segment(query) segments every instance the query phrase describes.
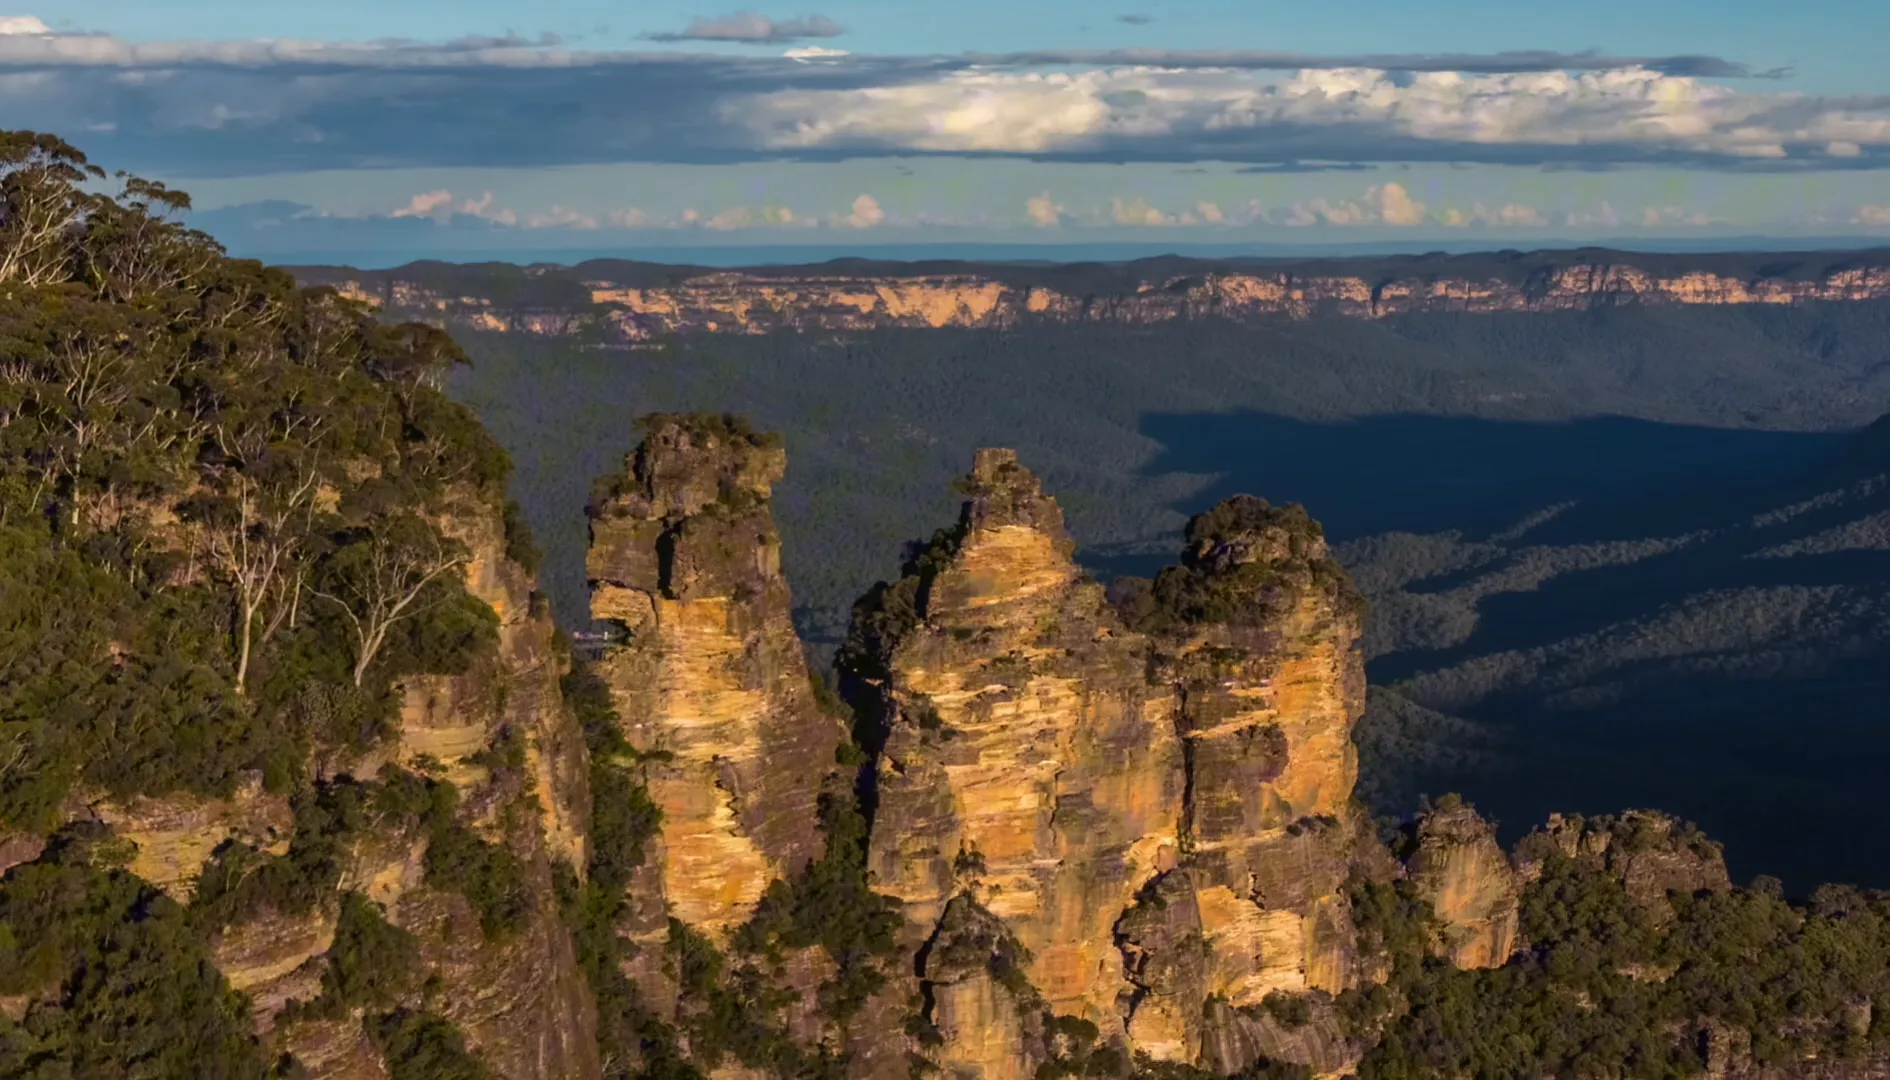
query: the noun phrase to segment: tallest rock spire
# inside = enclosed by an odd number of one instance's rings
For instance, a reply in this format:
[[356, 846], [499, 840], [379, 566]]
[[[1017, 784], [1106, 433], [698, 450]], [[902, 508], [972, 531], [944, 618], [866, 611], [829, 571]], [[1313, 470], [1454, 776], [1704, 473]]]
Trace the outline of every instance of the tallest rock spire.
[[819, 708], [791, 616], [791, 598], [780, 568], [780, 537], [768, 506], [772, 487], [785, 471], [786, 456], [777, 437], [757, 433], [736, 417], [658, 415], [644, 420], [647, 436], [620, 474], [608, 479], [594, 498], [589, 563], [593, 618], [619, 625], [627, 640], [599, 664], [631, 746], [646, 756], [649, 792], [661, 810], [661, 886], [671, 914], [696, 927], [717, 933], [745, 921], [771, 880], [790, 877], [821, 851], [816, 802], [844, 735], [842, 724]]
[[[1325, 997], [1355, 983], [1360, 971], [1343, 887], [1355, 852], [1353, 725], [1364, 703], [1358, 618], [1351, 588], [1306, 512], [1241, 496], [1191, 521], [1182, 561], [1153, 581], [1127, 585], [1113, 603], [1077, 566], [1059, 507], [1009, 450], [977, 453], [959, 522], [910, 555], [903, 580], [877, 589], [858, 608], [843, 666], [883, 719], [868, 867], [874, 887], [903, 901], [915, 1053], [950, 1075], [1023, 1079], [1045, 1064], [1071, 1065], [1082, 1042], [1233, 1073], [1264, 1057], [1335, 1071], [1352, 1055]], [[1309, 1022], [1289, 1028], [1261, 1007], [1271, 994], [1302, 995]], [[895, 1075], [904, 1057], [871, 1075]]]

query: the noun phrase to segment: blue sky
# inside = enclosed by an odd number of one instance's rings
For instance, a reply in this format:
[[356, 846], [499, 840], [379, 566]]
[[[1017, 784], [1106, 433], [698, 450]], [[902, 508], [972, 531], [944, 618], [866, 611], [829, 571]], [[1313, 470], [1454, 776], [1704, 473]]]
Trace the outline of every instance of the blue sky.
[[1229, 243], [1392, 241], [1511, 244], [1641, 236], [1854, 237], [1890, 232], [1890, 4], [1810, 0], [1790, 5], [1739, 0], [1591, 0], [1577, 5], [1458, 0], [1314, 4], [1243, 0], [1108, 4], [1013, 0], [835, 2], [750, 10], [664, 0], [627, 4], [592, 0], [280, 3], [262, 0], [68, 0], [1, 17], [0, 103], [11, 124], [60, 130], [106, 163], [175, 181], [197, 194], [203, 220], [237, 247], [391, 244], [444, 250], [786, 242], [846, 246], [935, 241]]

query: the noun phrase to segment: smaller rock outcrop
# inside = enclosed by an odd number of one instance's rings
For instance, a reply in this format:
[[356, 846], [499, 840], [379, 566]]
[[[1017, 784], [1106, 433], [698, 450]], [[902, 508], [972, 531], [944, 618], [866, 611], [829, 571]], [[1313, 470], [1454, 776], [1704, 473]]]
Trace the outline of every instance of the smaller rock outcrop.
[[1522, 880], [1497, 841], [1494, 828], [1468, 804], [1448, 796], [1422, 814], [1414, 825], [1413, 848], [1405, 863], [1418, 896], [1430, 905], [1443, 931], [1437, 952], [1457, 967], [1467, 969], [1500, 967], [1517, 949]]
[[1671, 912], [1667, 894], [1725, 890], [1731, 885], [1721, 845], [1705, 836], [1697, 827], [1658, 810], [1629, 810], [1617, 816], [1550, 815], [1546, 824], [1517, 844], [1516, 862], [1525, 882], [1538, 878], [1543, 859], [1553, 852], [1597, 864], [1622, 882], [1630, 896], [1661, 919]]

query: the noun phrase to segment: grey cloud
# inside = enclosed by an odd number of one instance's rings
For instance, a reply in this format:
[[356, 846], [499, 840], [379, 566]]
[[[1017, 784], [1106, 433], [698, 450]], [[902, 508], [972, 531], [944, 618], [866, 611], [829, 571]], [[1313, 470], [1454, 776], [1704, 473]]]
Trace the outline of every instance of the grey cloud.
[[1303, 161], [1291, 160], [1248, 165], [1235, 170], [1238, 174], [1306, 174], [1332, 172], [1362, 172], [1375, 171], [1379, 166], [1357, 161]]
[[1310, 54], [1256, 50], [1181, 50], [1133, 47], [1103, 50], [1042, 50], [993, 54], [971, 54], [959, 59], [969, 65], [1003, 67], [1135, 65], [1184, 69], [1233, 69], [1263, 71], [1291, 71], [1309, 69], [1365, 68], [1401, 72], [1532, 73], [1558, 71], [1598, 71], [1638, 67], [1669, 75], [1702, 78], [1751, 78], [1780, 79], [1790, 76], [1789, 68], [1759, 70], [1747, 63], [1706, 55], [1624, 56], [1596, 52], [1512, 51], [1489, 54]]
[[845, 34], [845, 28], [825, 16], [813, 15], [783, 20], [775, 20], [754, 12], [741, 12], [726, 16], [694, 19], [683, 31], [646, 34], [648, 40], [664, 42], [712, 41], [757, 44], [783, 44], [801, 40], [833, 38]]
[[1148, 25], [1154, 21], [1151, 16], [1140, 14], [1124, 14], [1117, 17], [1117, 21], [1125, 24], [1137, 26]]
[[[1509, 163], [1573, 169], [1659, 164], [1745, 170], [1880, 168], [1890, 163], [1890, 98], [1821, 98], [1698, 87], [1738, 103], [1737, 124], [1778, 133], [1771, 157], [1741, 156], [1742, 148], [1637, 133], [1656, 99], [1619, 96], [1561, 101], [1536, 86], [1534, 73], [1670, 67], [1749, 71], [1733, 61], [1699, 57], [1658, 60], [1541, 52], [1451, 57], [1114, 50], [915, 57], [855, 55], [810, 65], [777, 56], [724, 56], [665, 51], [577, 51], [550, 37], [464, 38], [455, 41], [128, 43], [102, 35], [0, 38], [0, 104], [9, 125], [66, 133], [108, 165], [175, 176], [411, 166], [540, 166], [629, 162], [827, 161], [859, 156], [989, 156], [1071, 161], [1231, 162], [1262, 171], [1345, 170], [1396, 162]], [[1114, 66], [1152, 69], [1101, 83], [1090, 126], [1037, 139], [993, 137], [987, 144], [937, 144], [932, 120], [955, 107], [960, 83], [981, 101], [1075, 84], [1025, 79], [1038, 69]], [[1488, 81], [1478, 107], [1527, 98], [1525, 115], [1555, 104], [1554, 124], [1579, 124], [1594, 134], [1559, 142], [1521, 124], [1495, 133], [1453, 129], [1466, 110], [1446, 110], [1417, 126], [1396, 109], [1382, 116], [1361, 114], [1354, 69], [1385, 72], [1382, 92], [1398, 96], [1436, 70]], [[1269, 113], [1270, 70], [1305, 72], [1333, 87]], [[1054, 115], [1021, 100], [1010, 110], [1028, 132]]]

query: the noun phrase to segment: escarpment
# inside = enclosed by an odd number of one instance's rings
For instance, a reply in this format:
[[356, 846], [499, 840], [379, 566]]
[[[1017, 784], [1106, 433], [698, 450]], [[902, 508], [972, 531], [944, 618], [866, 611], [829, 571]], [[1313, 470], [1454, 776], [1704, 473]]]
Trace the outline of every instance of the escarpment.
[[[1059, 508], [1008, 450], [978, 454], [959, 524], [913, 553], [902, 581], [880, 587], [860, 605], [842, 663], [882, 723], [868, 864], [874, 887], [901, 900], [917, 985], [909, 989], [924, 1039], [917, 1051], [945, 1069], [1001, 1076], [1051, 1060], [1057, 1018], [1093, 1025], [1099, 1039], [1157, 1059], [1194, 1064], [1209, 1045], [1259, 1047], [1246, 1014], [1274, 994], [1338, 993], [1358, 980], [1352, 928], [1342, 892], [1356, 839], [1350, 729], [1362, 707], [1363, 682], [1354, 599], [1304, 511], [1237, 499], [1194, 521], [1184, 563], [1114, 602], [1076, 567]], [[968, 926], [988, 927], [977, 938], [1013, 941], [997, 981], [933, 962], [939, 939], [958, 940]], [[995, 994], [1023, 1011], [1016, 1035], [993, 1041], [959, 1040], [963, 1010], [988, 1008]], [[1290, 1059], [1297, 1051], [1275, 1039], [1266, 1048]]]
[[369, 272], [311, 268], [302, 273], [388, 310], [482, 332], [554, 336], [584, 334], [631, 347], [675, 334], [765, 334], [784, 330], [833, 332], [902, 328], [1000, 329], [1035, 323], [1147, 325], [1185, 319], [1306, 319], [1321, 315], [1370, 320], [1434, 312], [1472, 313], [1587, 311], [1619, 306], [1794, 305], [1890, 299], [1890, 270], [1881, 253], [1782, 256], [1756, 260], [1740, 256], [1657, 256], [1611, 251], [1545, 252], [1485, 256], [1334, 260], [1266, 264], [1168, 259], [1107, 268], [1036, 273], [1018, 268], [963, 264], [947, 269], [890, 264], [850, 274], [823, 267], [780, 267], [738, 271], [674, 268], [654, 279], [646, 267], [599, 261], [564, 271], [533, 268], [534, 288], [522, 299], [510, 278], [503, 289], [461, 270], [444, 275], [436, 267]]
[[823, 850], [816, 802], [846, 734], [842, 723], [819, 707], [792, 617], [791, 598], [780, 568], [780, 539], [766, 502], [787, 461], [778, 440], [720, 418], [655, 417], [624, 473], [603, 485], [592, 508], [592, 616], [619, 626], [626, 639], [598, 664], [598, 675], [609, 685], [628, 743], [649, 761], [645, 780], [661, 813], [661, 888], [671, 914], [689, 925], [719, 934], [746, 919], [771, 881], [794, 876]]

